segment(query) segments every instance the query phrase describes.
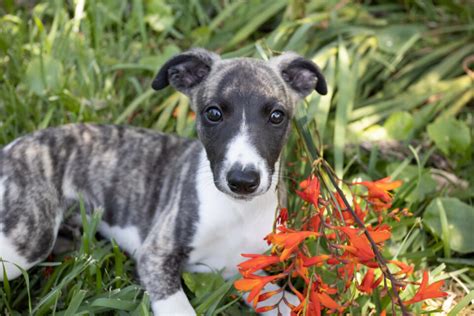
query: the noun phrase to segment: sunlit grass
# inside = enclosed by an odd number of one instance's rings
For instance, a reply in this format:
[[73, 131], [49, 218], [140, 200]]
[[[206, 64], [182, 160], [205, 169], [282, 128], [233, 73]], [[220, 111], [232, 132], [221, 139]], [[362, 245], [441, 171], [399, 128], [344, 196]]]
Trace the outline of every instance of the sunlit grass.
[[[190, 47], [201, 46], [222, 53], [224, 57], [247, 56], [266, 58], [285, 50], [293, 50], [317, 62], [325, 74], [330, 88], [327, 97], [312, 95], [298, 108], [294, 131], [285, 150], [289, 164], [287, 175], [290, 190], [310, 171], [310, 152], [322, 151], [343, 179], [380, 178], [391, 174], [404, 180], [405, 184], [398, 192], [394, 207], [408, 207], [416, 216], [394, 224], [394, 238], [386, 255], [409, 259], [419, 267], [430, 266], [455, 277], [449, 279], [449, 290], [455, 295], [445, 308], [436, 301], [432, 305], [448, 311], [456, 305], [465, 307], [470, 300], [462, 297], [474, 289], [472, 253], [462, 253], [452, 249], [443, 234], [432, 231], [423, 219], [427, 206], [438, 198], [455, 198], [472, 207], [474, 194], [474, 167], [472, 163], [473, 113], [473, 80], [461, 66], [467, 57], [474, 54], [473, 7], [449, 2], [445, 5], [435, 5], [427, 1], [383, 2], [369, 5], [341, 1], [308, 2], [285, 0], [215, 1], [211, 0], [189, 1], [72, 1], [51, 0], [33, 4], [18, 5], [13, 1], [4, 1], [0, 6], [0, 146], [37, 129], [73, 122], [94, 122], [137, 125], [189, 137], [194, 137], [194, 120], [187, 99], [170, 89], [157, 93], [150, 90], [150, 83], [159, 67], [171, 56]], [[99, 218], [93, 218], [84, 231], [79, 250], [64, 255], [50, 258], [50, 262], [29, 271], [29, 287], [24, 278], [6, 283], [0, 289], [0, 313], [27, 313], [30, 303], [35, 314], [63, 314], [67, 315], [113, 311], [119, 314], [147, 315], [149, 306], [148, 297], [140, 287], [134, 272], [134, 263], [114, 245], [104, 240], [95, 241], [93, 232]], [[229, 285], [214, 275], [204, 279], [213, 284], [197, 298], [195, 289], [189, 289], [189, 294], [199, 311], [211, 313], [246, 314]], [[440, 137], [426, 129], [438, 126], [441, 117], [456, 128], [442, 130], [453, 145], [445, 150]], [[439, 189], [432, 175], [438, 169], [455, 176], [449, 188]], [[367, 140], [377, 140], [368, 148], [358, 144]], [[186, 275], [188, 284], [200, 276]], [[290, 195], [290, 209], [296, 201]], [[466, 180], [469, 186], [458, 186]]]

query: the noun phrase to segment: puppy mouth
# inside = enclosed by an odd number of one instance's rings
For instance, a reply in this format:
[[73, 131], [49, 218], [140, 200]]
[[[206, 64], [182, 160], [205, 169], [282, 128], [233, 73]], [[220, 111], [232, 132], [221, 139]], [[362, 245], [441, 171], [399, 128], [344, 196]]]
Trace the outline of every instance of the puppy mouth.
[[245, 201], [249, 201], [258, 196], [264, 193], [241, 194], [237, 194], [232, 192], [228, 192], [225, 194], [227, 194], [233, 198], [237, 200]]
[[236, 193], [231, 190], [226, 184], [222, 185], [219, 181], [214, 181], [216, 187], [219, 191], [236, 200], [241, 201], [250, 201], [255, 198], [259, 196], [264, 195], [269, 189], [271, 185], [268, 185], [268, 187], [264, 188], [259, 187], [255, 192], [249, 193]]
[[264, 192], [259, 192], [248, 194], [237, 194], [233, 192], [228, 191], [224, 192], [224, 193], [236, 200], [241, 201], [250, 201], [259, 196], [263, 195], [266, 191]]

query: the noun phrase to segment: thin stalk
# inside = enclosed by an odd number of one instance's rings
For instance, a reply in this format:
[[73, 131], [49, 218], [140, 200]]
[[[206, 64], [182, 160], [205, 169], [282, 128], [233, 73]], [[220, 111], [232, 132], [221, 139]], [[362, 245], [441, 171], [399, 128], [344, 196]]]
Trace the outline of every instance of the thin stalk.
[[392, 285], [391, 290], [392, 290], [392, 305], [394, 302], [393, 297], [395, 297], [401, 310], [402, 316], [407, 316], [411, 315], [407, 311], [399, 294], [397, 287], [399, 283], [390, 271], [386, 263], [375, 242], [366, 228], [363, 222], [359, 218], [354, 211], [347, 200], [343, 192], [337, 184], [337, 182], [332, 173], [332, 171], [325, 161], [323, 160], [322, 165], [332, 184], [340, 196], [344, 203], [347, 209], [350, 213], [359, 227], [363, 230], [363, 232], [369, 241], [376, 257], [378, 263], [384, 275], [384, 277], [389, 279]]

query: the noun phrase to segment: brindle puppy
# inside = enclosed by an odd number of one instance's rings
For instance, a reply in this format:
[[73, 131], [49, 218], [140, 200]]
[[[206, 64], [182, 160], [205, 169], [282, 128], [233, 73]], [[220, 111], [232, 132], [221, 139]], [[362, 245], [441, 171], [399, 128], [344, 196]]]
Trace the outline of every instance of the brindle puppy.
[[[321, 94], [328, 92], [325, 81], [316, 64], [293, 53], [287, 53], [267, 61], [245, 58], [223, 60], [217, 55], [202, 49], [195, 49], [173, 57], [162, 67], [152, 85], [157, 91], [170, 85], [189, 96], [196, 118], [199, 140], [185, 139], [139, 128], [82, 124], [47, 129], [20, 138], [0, 151], [0, 255], [5, 261], [6, 274], [10, 280], [21, 274], [15, 264], [27, 269], [45, 259], [52, 249], [65, 211], [83, 198], [89, 211], [101, 208], [104, 212], [99, 232], [107, 238], [112, 238], [136, 259], [138, 272], [142, 283], [151, 296], [154, 314], [195, 314], [182, 289], [180, 281], [180, 270], [197, 271], [222, 270], [226, 277], [234, 275], [242, 253], [259, 253], [268, 249], [262, 237], [271, 230], [277, 203], [276, 187], [278, 182], [280, 154], [290, 130], [290, 123], [297, 101], [315, 90]], [[289, 312], [281, 305], [282, 313]]]

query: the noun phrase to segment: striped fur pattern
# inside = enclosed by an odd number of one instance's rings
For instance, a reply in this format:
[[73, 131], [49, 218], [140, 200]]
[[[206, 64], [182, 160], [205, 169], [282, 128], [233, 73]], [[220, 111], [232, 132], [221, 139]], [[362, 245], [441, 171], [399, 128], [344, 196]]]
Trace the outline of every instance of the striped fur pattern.
[[[27, 269], [45, 259], [54, 247], [59, 230], [68, 210], [77, 208], [80, 199], [84, 200], [87, 211], [104, 210], [99, 232], [107, 238], [113, 239], [137, 260], [137, 270], [142, 283], [151, 296], [153, 310], [156, 315], [190, 315], [195, 314], [181, 287], [180, 276], [181, 270], [196, 271], [222, 270], [226, 277], [234, 275], [242, 253], [265, 252], [266, 245], [262, 238], [271, 230], [278, 201], [277, 190], [280, 154], [290, 130], [290, 122], [296, 102], [314, 89], [323, 94], [326, 90], [324, 79], [315, 64], [293, 53], [285, 54], [268, 62], [243, 58], [223, 60], [216, 54], [198, 48], [176, 56], [167, 62], [159, 72], [152, 86], [158, 90], [170, 85], [189, 96], [196, 113], [198, 140], [191, 140], [139, 128], [88, 124], [76, 124], [42, 130], [22, 137], [0, 150], [0, 258], [4, 258], [7, 277], [12, 279], [21, 275], [15, 264]], [[248, 191], [237, 190], [231, 184], [231, 172], [245, 178], [250, 172], [256, 184]], [[209, 120], [209, 108], [219, 109], [220, 121]], [[268, 118], [277, 110], [284, 118], [276, 124]], [[282, 306], [283, 314], [290, 312]], [[296, 305], [298, 299], [290, 297]], [[73, 211], [73, 218], [79, 215]]]

